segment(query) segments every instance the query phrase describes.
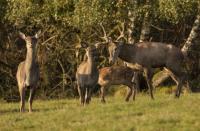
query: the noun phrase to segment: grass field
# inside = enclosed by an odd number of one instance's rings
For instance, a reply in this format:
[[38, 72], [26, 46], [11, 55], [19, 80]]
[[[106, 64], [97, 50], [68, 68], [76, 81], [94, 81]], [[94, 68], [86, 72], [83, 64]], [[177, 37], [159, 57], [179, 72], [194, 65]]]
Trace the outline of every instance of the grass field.
[[143, 131], [175, 131], [173, 130], [182, 131], [200, 131], [200, 94], [188, 94], [182, 95], [180, 99], [174, 99], [173, 95], [161, 94], [156, 93], [154, 102], [148, 95], [137, 95], [136, 101], [125, 102], [123, 97], [118, 98], [114, 97], [107, 97], [107, 104], [101, 104], [98, 98], [93, 98], [91, 104], [86, 107], [80, 107], [78, 99], [74, 99], [52, 100], [47, 101], [35, 100], [33, 105], [34, 111], [33, 113], [24, 112], [23, 114], [18, 112], [19, 103], [6, 103], [2, 101], [0, 104], [0, 131], [32, 130], [36, 130], [38, 131], [42, 130], [55, 131], [72, 130], [77, 131], [81, 130], [86, 131], [86, 130], [97, 131], [109, 131], [113, 130], [118, 131], [125, 131], [129, 130], [132, 131], [136, 130]]

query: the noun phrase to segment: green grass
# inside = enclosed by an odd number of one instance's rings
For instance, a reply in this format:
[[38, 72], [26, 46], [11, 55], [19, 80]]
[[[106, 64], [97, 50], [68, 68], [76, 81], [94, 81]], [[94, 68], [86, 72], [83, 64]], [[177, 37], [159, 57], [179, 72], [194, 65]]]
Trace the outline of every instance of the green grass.
[[34, 111], [33, 113], [27, 113], [29, 112], [21, 113], [18, 112], [19, 103], [10, 103], [0, 102], [0, 131], [35, 130], [46, 130], [55, 131], [72, 130], [77, 131], [81, 130], [84, 131], [88, 130], [95, 131], [97, 130], [102, 131], [109, 131], [113, 130], [118, 131], [125, 131], [129, 130], [132, 131], [136, 130], [141, 131], [175, 131], [173, 130], [182, 131], [195, 131], [200, 130], [200, 94], [188, 94], [182, 95], [180, 99], [174, 99], [174, 95], [171, 95], [155, 93], [155, 100], [151, 100], [149, 96], [140, 94], [136, 96], [136, 101], [125, 102], [123, 97], [115, 98], [117, 97], [107, 97], [107, 104], [101, 104], [98, 98], [93, 98], [91, 104], [85, 107], [80, 107], [78, 99], [74, 99], [52, 100], [47, 101], [35, 100], [33, 105]]

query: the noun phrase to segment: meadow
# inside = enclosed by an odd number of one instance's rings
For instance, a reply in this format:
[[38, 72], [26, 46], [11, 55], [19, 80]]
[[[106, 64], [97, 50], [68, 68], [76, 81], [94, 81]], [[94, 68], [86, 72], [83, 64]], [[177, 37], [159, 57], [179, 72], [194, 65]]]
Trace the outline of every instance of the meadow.
[[[149, 96], [145, 94], [138, 94], [135, 101], [125, 102], [123, 96], [117, 97], [107, 97], [107, 103], [105, 104], [100, 103], [100, 98], [93, 98], [91, 104], [85, 107], [80, 106], [78, 99], [45, 100], [35, 100], [33, 106], [34, 112], [28, 114], [27, 109], [25, 113], [19, 113], [19, 103], [7, 103], [3, 101], [0, 102], [0, 131], [35, 130], [61, 131], [65, 130], [70, 131], [70, 130], [81, 131], [91, 130], [92, 131], [96, 130], [103, 131], [109, 131], [113, 130], [118, 131], [128, 131], [126, 130], [135, 131], [133, 130], [142, 131], [167, 131], [171, 130], [172, 131], [176, 130], [180, 131], [195, 131], [200, 130], [200, 94], [183, 94], [179, 99], [175, 99], [173, 94], [169, 94], [155, 93], [155, 100], [151, 100]], [[26, 103], [26, 109], [29, 107]]]

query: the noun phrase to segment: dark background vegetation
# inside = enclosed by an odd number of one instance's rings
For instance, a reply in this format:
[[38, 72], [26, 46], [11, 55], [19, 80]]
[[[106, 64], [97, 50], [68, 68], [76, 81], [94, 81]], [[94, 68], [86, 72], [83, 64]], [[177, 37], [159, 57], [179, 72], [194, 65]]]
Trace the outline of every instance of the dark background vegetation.
[[[138, 0], [134, 2], [131, 0], [0, 0], [0, 97], [6, 99], [14, 99], [18, 98], [18, 90], [15, 76], [18, 64], [25, 59], [25, 55], [26, 51], [25, 44], [18, 36], [19, 31], [23, 32], [28, 35], [33, 35], [39, 30], [43, 31], [39, 39], [38, 50], [38, 59], [40, 66], [40, 72], [41, 78], [36, 96], [42, 98], [40, 99], [71, 97], [77, 96], [77, 93], [75, 89], [75, 73], [77, 66], [81, 61], [85, 51], [79, 47], [81, 42], [85, 42], [90, 44], [94, 44], [103, 40], [100, 38], [103, 34], [100, 24], [101, 22], [104, 26], [106, 32], [110, 33], [110, 36], [114, 39], [119, 35], [119, 31], [115, 28], [125, 21], [125, 37], [127, 34], [127, 30], [126, 26], [129, 21], [130, 17], [127, 12], [131, 11], [134, 15], [134, 27], [132, 35], [136, 42], [140, 40], [142, 26], [146, 13], [149, 12], [150, 31], [149, 40], [174, 44], [177, 47], [182, 48], [188, 37], [198, 14], [199, 2], [198, 0], [154, 0], [149, 2], [148, 0]], [[190, 59], [194, 63], [190, 65], [190, 72], [189, 77], [193, 87], [198, 89], [200, 78], [199, 74], [200, 68], [199, 52], [200, 46], [200, 42], [190, 49], [189, 53]], [[107, 56], [108, 56], [106, 48], [102, 48], [99, 67], [108, 66]]]

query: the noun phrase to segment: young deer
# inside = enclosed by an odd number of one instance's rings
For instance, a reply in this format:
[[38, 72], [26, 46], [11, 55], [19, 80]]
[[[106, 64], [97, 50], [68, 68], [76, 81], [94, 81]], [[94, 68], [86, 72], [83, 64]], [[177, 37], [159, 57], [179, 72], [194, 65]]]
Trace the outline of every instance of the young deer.
[[39, 80], [39, 66], [36, 60], [37, 52], [36, 53], [36, 48], [39, 32], [37, 33], [33, 36], [27, 36], [24, 34], [20, 32], [19, 34], [22, 39], [26, 42], [26, 46], [27, 50], [26, 57], [25, 61], [24, 61], [19, 64], [16, 76], [17, 79], [20, 96], [21, 101], [20, 106], [20, 112], [24, 112], [25, 110], [25, 91], [28, 87], [30, 88], [29, 105], [29, 112], [32, 112], [32, 105], [35, 92], [36, 88], [37, 88], [37, 84]]
[[127, 102], [133, 93], [133, 100], [135, 100], [136, 91], [133, 80], [134, 74], [134, 70], [128, 67], [122, 66], [114, 66], [110, 67], [104, 67], [100, 69], [99, 70], [99, 77], [98, 84], [102, 87], [100, 88], [101, 94], [101, 102], [105, 103], [105, 88], [107, 88], [112, 85], [124, 85], [128, 86], [129, 91], [128, 92], [125, 100], [126, 100]]
[[87, 45], [82, 45], [83, 48], [86, 48], [86, 54], [87, 60], [85, 60], [78, 66], [77, 70], [76, 75], [78, 90], [80, 98], [80, 101], [82, 105], [89, 104], [89, 103], [91, 99], [91, 95], [93, 88], [97, 85], [99, 74], [96, 64], [95, 60], [97, 56], [97, 50], [95, 46], [91, 46], [87, 47]]

